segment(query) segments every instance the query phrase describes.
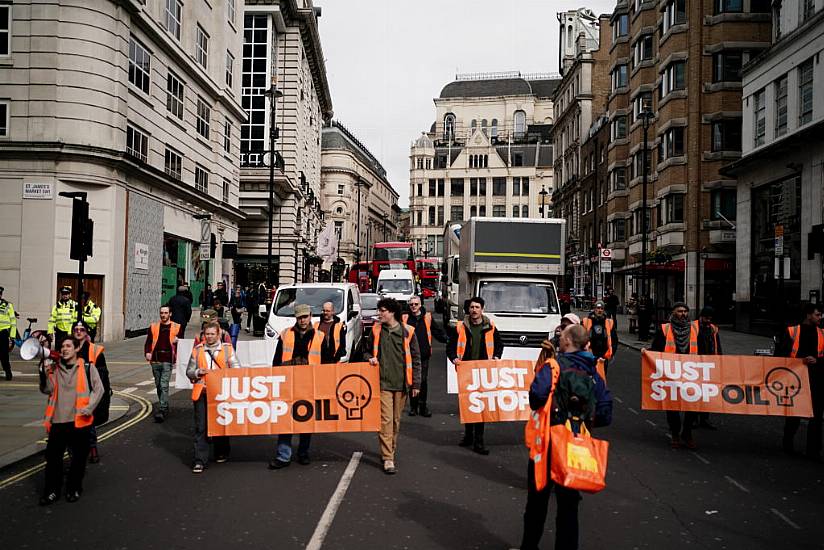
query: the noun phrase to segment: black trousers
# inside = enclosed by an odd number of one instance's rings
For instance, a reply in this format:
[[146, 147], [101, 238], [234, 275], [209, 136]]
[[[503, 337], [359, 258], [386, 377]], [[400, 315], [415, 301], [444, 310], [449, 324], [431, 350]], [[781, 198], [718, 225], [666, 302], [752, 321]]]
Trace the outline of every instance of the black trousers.
[[464, 424], [465, 428], [465, 437], [475, 445], [478, 446], [482, 446], [484, 442], [484, 429], [485, 425], [482, 421], [478, 423], [468, 423]]
[[670, 431], [673, 437], [679, 437], [690, 440], [692, 432], [692, 428], [698, 417], [698, 412], [684, 412], [684, 418], [682, 423], [681, 418], [681, 413], [678, 411], [666, 411], [666, 416]]
[[411, 410], [416, 411], [425, 408], [427, 404], [428, 386], [428, 380], [429, 360], [421, 360], [421, 378], [420, 391], [417, 397], [410, 397], [410, 404]]
[[238, 311], [233, 308], [230, 312], [232, 317], [233, 323], [237, 325], [241, 325], [241, 323], [242, 311]]
[[[811, 456], [815, 456], [820, 454], [822, 449], [822, 419], [824, 416], [824, 376], [819, 372], [814, 373], [813, 369], [809, 369], [809, 373], [811, 396], [813, 412], [813, 417], [808, 420], [806, 447], [806, 453]], [[800, 426], [801, 419], [798, 417], [787, 417], [785, 421], [784, 434], [784, 447], [788, 449], [792, 449], [794, 437]], [[822, 368], [816, 365], [812, 368]]]
[[528, 467], [528, 491], [526, 508], [524, 514], [524, 528], [522, 542], [520, 548], [524, 550], [530, 550], [539, 549], [538, 545], [543, 534], [548, 508], [551, 489], [555, 489], [557, 504], [554, 550], [573, 550], [578, 548], [578, 505], [581, 498], [579, 492], [555, 484], [549, 479], [546, 487], [539, 492], [535, 486], [535, 462], [530, 459]]
[[63, 457], [68, 447], [71, 459], [67, 482], [67, 492], [81, 490], [88, 456], [91, 436], [89, 427], [77, 429], [72, 421], [67, 423], [54, 423], [50, 429], [45, 453], [46, 458], [44, 494], [55, 493], [60, 494], [63, 478]]
[[9, 337], [10, 331], [6, 329], [1, 331], [0, 332], [0, 364], [7, 375], [11, 375], [11, 368], [9, 356]]
[[88, 332], [91, 342], [96, 342], [97, 331], [97, 327], [93, 327], [95, 328], [89, 328]]

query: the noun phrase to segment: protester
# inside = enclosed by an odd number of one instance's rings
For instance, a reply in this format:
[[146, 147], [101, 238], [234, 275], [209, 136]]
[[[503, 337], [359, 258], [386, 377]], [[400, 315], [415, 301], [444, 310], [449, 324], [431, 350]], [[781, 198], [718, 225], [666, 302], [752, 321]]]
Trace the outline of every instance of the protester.
[[53, 308], [47, 324], [48, 333], [59, 349], [62, 340], [70, 335], [72, 326], [77, 318], [77, 303], [71, 299], [71, 287], [65, 286], [60, 289], [60, 297], [57, 303]]
[[401, 322], [401, 305], [393, 298], [385, 298], [378, 301], [377, 307], [379, 322], [375, 323], [365, 342], [364, 354], [369, 363], [380, 367], [380, 384], [381, 426], [379, 434], [379, 441], [384, 474], [393, 475], [397, 472], [395, 461], [401, 414], [403, 410], [407, 393], [416, 398], [419, 392], [421, 379], [421, 358], [418, 343], [413, 328]]
[[[293, 365], [307, 365], [311, 367], [315, 367], [321, 364], [322, 351], [324, 343], [324, 334], [311, 326], [311, 307], [305, 304], [295, 304], [294, 311], [296, 321], [294, 325], [284, 330], [280, 335], [272, 362], [272, 366]], [[292, 453], [292, 434], [279, 434], [277, 439], [276, 456], [269, 463], [269, 469], [281, 469], [290, 465]], [[309, 448], [311, 441], [311, 434], [302, 432], [299, 436], [298, 453], [298, 462], [302, 465], [310, 464]]]
[[[722, 355], [722, 350], [718, 327], [711, 322], [715, 312], [711, 306], [706, 306], [699, 312], [699, 319], [693, 322], [692, 331], [697, 331], [697, 351], [699, 355]], [[711, 423], [709, 413], [700, 411], [693, 427], [697, 427], [715, 431], [717, 428]]]
[[[202, 473], [208, 461], [209, 455], [209, 442], [207, 436], [207, 406], [206, 387], [203, 379], [211, 370], [229, 368], [239, 368], [240, 365], [230, 343], [221, 342], [220, 337], [221, 329], [216, 321], [208, 321], [203, 328], [204, 342], [195, 347], [189, 360], [186, 372], [187, 377], [193, 382], [192, 397], [194, 412], [194, 455], [192, 473]], [[222, 463], [228, 461], [230, 450], [230, 438], [227, 436], [211, 437], [214, 447], [214, 454], [216, 463]]]
[[591, 352], [598, 358], [604, 359], [604, 367], [606, 371], [618, 348], [618, 339], [616, 323], [614, 319], [607, 316], [605, 310], [605, 303], [601, 301], [596, 302], [592, 313], [586, 318], [582, 320], [581, 324], [588, 332]]
[[9, 342], [15, 340], [17, 333], [17, 320], [13, 304], [3, 298], [4, 287], [0, 286], [0, 362], [5, 373], [5, 378], [8, 382], [13, 379], [9, 356], [10, 347]]
[[314, 324], [314, 329], [322, 333], [324, 340], [322, 350], [322, 364], [338, 363], [346, 354], [346, 324], [338, 316], [334, 314], [334, 306], [332, 302], [325, 302], [322, 306], [322, 310], [320, 320]]
[[606, 316], [613, 320], [617, 326], [617, 312], [621, 301], [610, 286], [606, 291], [604, 299], [605, 310]]
[[159, 312], [160, 322], [151, 323], [144, 346], [144, 353], [146, 360], [150, 362], [158, 399], [158, 409], [154, 416], [155, 422], [162, 423], [169, 414], [169, 387], [173, 366], [176, 360], [178, 338], [181, 332], [180, 324], [171, 321], [171, 310], [169, 306], [161, 306]]
[[96, 427], [108, 421], [112, 390], [110, 384], [109, 373], [106, 362], [103, 346], [94, 344], [91, 339], [88, 328], [82, 321], [73, 325], [72, 336], [80, 342], [80, 348], [77, 355], [87, 364], [96, 367], [100, 379], [104, 389], [103, 395], [97, 406], [93, 409], [94, 421], [90, 429], [89, 463], [98, 464], [100, 460]]
[[92, 342], [96, 342], [97, 330], [102, 314], [101, 308], [94, 303], [89, 292], [85, 292], [82, 294], [80, 306], [82, 310], [82, 320], [88, 329], [88, 336]]
[[[791, 326], [783, 333], [776, 352], [777, 356], [801, 359], [808, 369], [813, 415], [808, 421], [805, 456], [816, 461], [821, 461], [822, 435], [822, 417], [824, 413], [824, 328], [819, 327], [822, 320], [822, 305], [806, 304], [802, 309], [803, 320], [799, 325]], [[795, 435], [799, 428], [801, 419], [797, 417], [786, 417], [783, 438], [783, 450], [789, 454], [795, 454], [794, 443]]]
[[[676, 302], [673, 306], [670, 322], [656, 327], [656, 332], [650, 349], [654, 351], [677, 354], [697, 354], [697, 348], [698, 342], [696, 328], [689, 321], [689, 307], [683, 302]], [[672, 439], [671, 444], [672, 448], [685, 447], [692, 450], [697, 447], [692, 436], [692, 427], [697, 417], [697, 413], [690, 411], [685, 412], [682, 423], [680, 411], [667, 411], [666, 415]]]
[[446, 343], [446, 334], [433, 319], [431, 314], [423, 307], [420, 296], [412, 296], [408, 302], [410, 313], [402, 314], [402, 321], [415, 329], [421, 356], [421, 382], [419, 395], [411, 398], [409, 416], [419, 414], [423, 417], [430, 418], [432, 414], [427, 405], [429, 360], [432, 354], [432, 337], [442, 343]]
[[573, 313], [567, 313], [562, 317], [561, 322], [555, 329], [552, 337], [549, 341], [557, 352], [559, 348], [560, 342], [560, 335], [569, 325], [580, 325], [581, 323], [579, 316]]
[[[493, 322], [482, 313], [485, 303], [482, 297], [472, 297], [467, 304], [467, 314], [450, 333], [446, 353], [448, 358], [457, 368], [462, 361], [475, 360], [500, 359], [503, 352], [503, 346], [500, 335]], [[474, 452], [483, 455], [488, 455], [490, 451], [484, 444], [484, 422], [477, 423], [465, 423], [465, 432], [458, 445], [465, 447], [472, 447]]]
[[171, 298], [168, 303], [171, 314], [171, 321], [179, 325], [178, 337], [182, 339], [185, 338], [185, 331], [192, 315], [192, 302], [189, 297], [191, 294], [186, 286], [182, 285], [178, 287], [176, 295]]
[[68, 472], [66, 502], [75, 502], [80, 499], [91, 437], [90, 432], [94, 422], [93, 412], [103, 397], [104, 388], [96, 367], [91, 364], [87, 369], [84, 361], [78, 355], [82, 343], [72, 336], [65, 336], [60, 346], [60, 358], [57, 364], [49, 361], [45, 364], [44, 377], [41, 381], [40, 391], [49, 396], [45, 414], [44, 425], [48, 433], [46, 448], [45, 484], [43, 494], [39, 501], [39, 505], [49, 505], [59, 500], [63, 479], [63, 458], [66, 448], [70, 449], [71, 460]]
[[[549, 429], [551, 425], [563, 424], [568, 420], [583, 419], [589, 428], [610, 425], [612, 417], [612, 397], [605, 383], [596, 370], [596, 358], [589, 351], [585, 351], [588, 340], [587, 331], [579, 325], [570, 325], [562, 333], [560, 339], [560, 352], [556, 359], [550, 358], [537, 368], [529, 393], [530, 407], [540, 419], [536, 424], [546, 427], [546, 433], [537, 433], [535, 438], [526, 440], [531, 456], [528, 467], [528, 489], [527, 502], [524, 514], [524, 528], [521, 549], [528, 550], [537, 549], [543, 533], [551, 490], [555, 488], [557, 504], [554, 548], [558, 550], [577, 549], [579, 536], [578, 505], [581, 498], [579, 492], [554, 484], [550, 477], [549, 448], [550, 443]], [[586, 387], [589, 395], [567, 395], [564, 389]], [[569, 381], [581, 378], [581, 373], [585, 374], [588, 385], [574, 384]], [[553, 385], [553, 370], [557, 374], [559, 383]]]

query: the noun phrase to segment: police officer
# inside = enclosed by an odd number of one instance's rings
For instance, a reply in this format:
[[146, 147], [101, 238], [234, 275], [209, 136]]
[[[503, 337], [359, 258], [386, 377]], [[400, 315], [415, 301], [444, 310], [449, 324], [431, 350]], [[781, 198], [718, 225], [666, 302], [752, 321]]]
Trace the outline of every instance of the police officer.
[[614, 319], [607, 316], [605, 310], [605, 303], [601, 301], [596, 302], [592, 313], [586, 318], [582, 320], [581, 324], [587, 330], [590, 342], [590, 348], [594, 356], [605, 361], [605, 369], [607, 369], [610, 361], [614, 356], [618, 346], [618, 337]]
[[0, 359], [5, 375], [5, 380], [12, 380], [12, 374], [9, 357], [10, 345], [10, 341], [17, 337], [17, 325], [16, 316], [13, 304], [3, 298], [4, 287], [0, 287]]
[[102, 313], [102, 309], [92, 301], [88, 292], [84, 292], [81, 299], [82, 317], [83, 322], [88, 329], [88, 335], [92, 343], [96, 341], [97, 330]]
[[53, 308], [47, 326], [47, 331], [55, 345], [55, 349], [59, 349], [63, 339], [69, 336], [74, 321], [76, 321], [77, 303], [71, 299], [71, 287], [65, 286], [60, 289], [60, 297], [57, 303]]

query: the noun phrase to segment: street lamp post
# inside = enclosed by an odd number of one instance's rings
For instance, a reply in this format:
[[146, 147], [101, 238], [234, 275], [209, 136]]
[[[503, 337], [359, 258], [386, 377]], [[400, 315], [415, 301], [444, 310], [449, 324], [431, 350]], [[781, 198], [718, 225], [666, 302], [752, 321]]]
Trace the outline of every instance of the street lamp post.
[[545, 185], [542, 185], [542, 188], [539, 194], [541, 197], [541, 216], [542, 218], [546, 218], [546, 209], [545, 204], [546, 196], [550, 193], [545, 189]]
[[274, 170], [276, 162], [276, 158], [275, 143], [278, 136], [278, 131], [276, 125], [276, 99], [284, 94], [277, 89], [276, 82], [276, 77], [272, 76], [272, 87], [264, 93], [270, 98], [269, 165], [269, 187], [268, 210], [268, 232], [267, 277], [267, 288], [274, 286], [272, 260], [273, 246], [273, 220], [274, 198]]
[[655, 117], [650, 110], [644, 110], [640, 114], [642, 120], [643, 130], [643, 154], [642, 158], [643, 166], [642, 195], [642, 211], [641, 218], [642, 230], [641, 271], [641, 279], [642, 297], [646, 297], [648, 292], [647, 271], [648, 222], [647, 221], [647, 192], [649, 171], [648, 166], [648, 131], [651, 119]]

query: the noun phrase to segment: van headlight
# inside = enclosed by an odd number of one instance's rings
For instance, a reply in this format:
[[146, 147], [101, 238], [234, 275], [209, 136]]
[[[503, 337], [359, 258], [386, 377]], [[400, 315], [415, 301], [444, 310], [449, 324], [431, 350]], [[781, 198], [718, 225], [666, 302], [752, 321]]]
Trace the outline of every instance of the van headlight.
[[270, 338], [274, 338], [275, 337], [277, 333], [276, 332], [272, 327], [267, 324], [265, 327], [265, 332], [266, 336]]

